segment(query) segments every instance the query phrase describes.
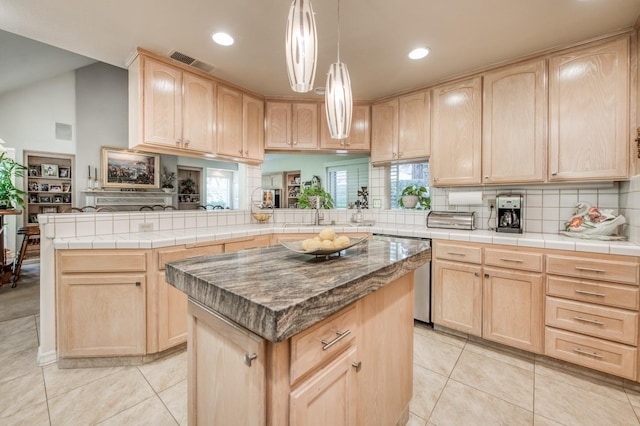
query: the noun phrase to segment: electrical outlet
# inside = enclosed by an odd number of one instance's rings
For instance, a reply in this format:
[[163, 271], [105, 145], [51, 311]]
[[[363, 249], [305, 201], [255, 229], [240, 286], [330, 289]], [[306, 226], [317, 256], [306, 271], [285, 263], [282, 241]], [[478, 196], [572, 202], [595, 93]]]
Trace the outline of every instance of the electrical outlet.
[[495, 199], [488, 199], [488, 207], [491, 211], [491, 209], [495, 209]]
[[140, 223], [138, 227], [139, 228], [139, 232], [146, 232], [153, 231], [154, 225], [153, 223]]

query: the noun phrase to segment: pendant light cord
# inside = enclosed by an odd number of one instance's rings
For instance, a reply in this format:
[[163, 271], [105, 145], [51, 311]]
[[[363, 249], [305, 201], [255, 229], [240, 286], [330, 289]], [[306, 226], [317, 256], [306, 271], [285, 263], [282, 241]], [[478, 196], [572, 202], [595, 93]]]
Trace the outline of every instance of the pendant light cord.
[[340, 60], [340, 0], [338, 0], [338, 14], [337, 12], [338, 18], [338, 36], [337, 55], [337, 61], [339, 64]]

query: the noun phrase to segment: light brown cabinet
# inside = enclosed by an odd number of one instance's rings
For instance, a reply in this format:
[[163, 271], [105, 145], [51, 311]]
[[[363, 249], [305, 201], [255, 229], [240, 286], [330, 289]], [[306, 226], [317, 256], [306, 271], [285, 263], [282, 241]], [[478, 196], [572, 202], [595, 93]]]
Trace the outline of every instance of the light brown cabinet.
[[608, 42], [596, 43], [580, 48], [552, 55], [549, 60], [549, 181], [600, 179], [618, 179], [628, 177], [629, 159], [629, 107], [630, 85], [629, 37], [625, 36]]
[[222, 156], [259, 161], [264, 161], [264, 104], [261, 99], [245, 94], [238, 90], [226, 86], [220, 85], [218, 89], [217, 108], [217, 153]]
[[546, 162], [547, 142], [546, 131], [547, 109], [546, 76], [546, 63], [544, 59], [507, 67], [484, 74], [483, 91], [484, 96], [483, 113], [482, 167], [483, 183], [509, 183], [542, 182], [546, 179]]
[[371, 144], [371, 107], [367, 104], [353, 104], [352, 119], [350, 134], [347, 139], [332, 139], [329, 130], [325, 110], [325, 103], [320, 104], [321, 130], [320, 149], [356, 151], [362, 150], [366, 151], [370, 150]]
[[247, 159], [254, 160], [261, 162], [264, 161], [264, 100], [243, 93], [243, 157]]
[[373, 118], [372, 129], [371, 162], [376, 164], [415, 159], [426, 159], [430, 154], [430, 91], [422, 91], [372, 105], [372, 112]]
[[214, 106], [215, 86], [213, 82], [193, 74], [188, 73], [164, 63], [146, 57], [142, 59], [143, 79], [142, 104], [143, 118], [143, 131], [142, 140], [137, 143], [157, 145], [183, 150], [190, 150], [209, 153], [214, 151]]
[[318, 115], [319, 105], [316, 103], [286, 102], [266, 101], [266, 124], [265, 149], [283, 150], [294, 150], [317, 149], [319, 136], [319, 120]]
[[481, 184], [482, 126], [482, 104], [481, 77], [471, 79], [436, 87], [432, 90], [431, 129], [431, 151], [432, 155], [430, 163], [432, 181], [435, 186], [462, 185]]

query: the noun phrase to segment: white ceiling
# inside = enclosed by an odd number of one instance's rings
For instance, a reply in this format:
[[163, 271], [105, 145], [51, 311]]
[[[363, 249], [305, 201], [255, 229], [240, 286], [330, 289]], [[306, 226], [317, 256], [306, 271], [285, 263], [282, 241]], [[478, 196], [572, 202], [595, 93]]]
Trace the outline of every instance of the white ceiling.
[[[632, 26], [640, 14], [640, 0], [341, 0], [341, 59], [349, 68], [355, 98], [370, 99], [426, 85], [453, 75], [537, 51], [582, 40]], [[213, 75], [268, 96], [294, 96], [289, 87], [284, 58], [284, 34], [290, 0], [67, 0], [53, 1], [31, 0], [0, 0], [0, 29], [94, 59], [122, 67], [133, 50], [139, 46], [163, 55], [178, 50], [215, 67]], [[336, 60], [337, 27], [337, 0], [312, 0], [319, 37], [318, 67], [315, 86], [323, 86], [328, 65]], [[3, 72], [8, 64], [26, 74], [50, 69], [34, 58], [75, 67], [83, 65], [82, 60], [76, 65], [68, 56], [53, 60], [36, 48], [26, 47], [21, 52], [7, 51], [6, 37], [0, 37], [0, 90], [11, 72]], [[232, 47], [222, 47], [211, 42], [210, 35], [217, 31], [228, 31], [237, 41]], [[411, 61], [406, 57], [410, 49], [424, 45], [430, 47], [433, 53], [421, 61]]]

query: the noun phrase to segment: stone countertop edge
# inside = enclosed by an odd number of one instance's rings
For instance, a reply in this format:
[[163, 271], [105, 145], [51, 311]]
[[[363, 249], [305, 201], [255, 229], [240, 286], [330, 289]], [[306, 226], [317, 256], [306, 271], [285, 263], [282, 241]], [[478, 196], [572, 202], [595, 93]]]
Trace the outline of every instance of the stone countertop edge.
[[[295, 254], [282, 247], [256, 248], [239, 252], [191, 259], [167, 264], [165, 274], [167, 282], [184, 292], [192, 299], [256, 334], [272, 342], [280, 342], [293, 336], [431, 260], [431, 248], [418, 242], [404, 243], [393, 243], [378, 241], [369, 241], [346, 251], [342, 256], [323, 262], [310, 256]], [[242, 282], [243, 277], [251, 279], [251, 273], [242, 274], [243, 265], [250, 265], [255, 269], [254, 274], [267, 270], [284, 271], [279, 275], [274, 275], [272, 280]], [[408, 252], [397, 259], [389, 259], [389, 253], [400, 245]], [[333, 261], [337, 275], [330, 275]], [[330, 277], [319, 284], [316, 279]], [[299, 271], [291, 270], [285, 272], [285, 268], [295, 268]], [[257, 261], [264, 257], [268, 258], [261, 263]], [[232, 277], [237, 277], [238, 287]], [[231, 264], [236, 263], [236, 270]]]

